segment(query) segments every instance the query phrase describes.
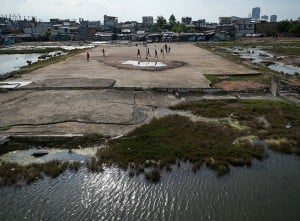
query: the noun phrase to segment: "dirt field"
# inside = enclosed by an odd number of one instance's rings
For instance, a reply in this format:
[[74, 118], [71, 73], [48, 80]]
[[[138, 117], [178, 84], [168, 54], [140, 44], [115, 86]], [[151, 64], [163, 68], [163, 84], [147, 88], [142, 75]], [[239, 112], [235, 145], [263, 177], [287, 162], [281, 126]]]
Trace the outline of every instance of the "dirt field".
[[[128, 87], [157, 88], [209, 88], [209, 82], [203, 74], [248, 74], [254, 71], [233, 63], [189, 43], [181, 44], [170, 43], [171, 52], [163, 58], [160, 49], [164, 44], [149, 44], [151, 58], [145, 59], [146, 48], [142, 45], [103, 45], [89, 50], [91, 60], [87, 61], [85, 52], [63, 61], [21, 76], [13, 81], [32, 81], [29, 85], [16, 91], [0, 92], [0, 136], [12, 134], [48, 135], [55, 134], [71, 134], [98, 133], [109, 136], [114, 136], [127, 133], [136, 127], [149, 121], [153, 116], [153, 111], [164, 108], [182, 101], [181, 99], [169, 94], [162, 94], [149, 91], [136, 91], [124, 88]], [[140, 48], [142, 58], [138, 61], [143, 62], [155, 61], [165, 63], [168, 67], [158, 71], [152, 71], [138, 67], [123, 67], [121, 63], [128, 60], [137, 60], [136, 55], [138, 47]], [[153, 59], [155, 47], [158, 51], [158, 59]], [[105, 49], [106, 57], [102, 57], [102, 49]], [[176, 62], [181, 65], [173, 66]]]

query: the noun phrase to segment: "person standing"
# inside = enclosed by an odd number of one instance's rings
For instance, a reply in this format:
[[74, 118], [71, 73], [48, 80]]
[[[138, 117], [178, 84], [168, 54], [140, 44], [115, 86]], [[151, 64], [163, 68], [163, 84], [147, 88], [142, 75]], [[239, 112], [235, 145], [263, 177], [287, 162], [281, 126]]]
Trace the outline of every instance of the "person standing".
[[151, 57], [150, 52], [150, 50], [151, 49], [147, 48], [147, 57]]
[[106, 50], [102, 49], [103, 57], [105, 57], [105, 51]]
[[155, 51], [155, 58], [158, 58], [158, 54], [156, 48]]
[[90, 57], [89, 52], [87, 52], [86, 56], [87, 58], [87, 60], [88, 62]]
[[137, 58], [141, 58], [140, 49], [138, 47], [137, 54]]

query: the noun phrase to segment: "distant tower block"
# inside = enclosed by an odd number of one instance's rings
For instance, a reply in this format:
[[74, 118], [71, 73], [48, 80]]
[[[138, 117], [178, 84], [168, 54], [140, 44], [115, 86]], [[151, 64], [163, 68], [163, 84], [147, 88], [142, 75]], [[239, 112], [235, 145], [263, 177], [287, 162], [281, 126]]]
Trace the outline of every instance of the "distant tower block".
[[252, 9], [252, 19], [259, 20], [260, 18], [260, 7], [256, 7]]
[[270, 18], [270, 22], [277, 22], [277, 15], [271, 15]]

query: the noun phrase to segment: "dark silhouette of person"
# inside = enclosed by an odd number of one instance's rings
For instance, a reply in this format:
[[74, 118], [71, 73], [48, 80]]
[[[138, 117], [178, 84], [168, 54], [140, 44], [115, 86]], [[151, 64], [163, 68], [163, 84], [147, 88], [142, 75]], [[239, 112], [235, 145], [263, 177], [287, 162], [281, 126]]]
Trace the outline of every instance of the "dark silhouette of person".
[[147, 57], [151, 57], [150, 52], [150, 50], [151, 49], [147, 48]]
[[138, 47], [137, 54], [137, 59], [138, 57], [141, 58], [140, 49]]
[[87, 52], [86, 56], [87, 58], [87, 60], [88, 62], [90, 57], [89, 52]]
[[105, 51], [106, 50], [102, 49], [103, 57], [105, 57]]
[[155, 58], [158, 58], [158, 54], [156, 48], [155, 51]]

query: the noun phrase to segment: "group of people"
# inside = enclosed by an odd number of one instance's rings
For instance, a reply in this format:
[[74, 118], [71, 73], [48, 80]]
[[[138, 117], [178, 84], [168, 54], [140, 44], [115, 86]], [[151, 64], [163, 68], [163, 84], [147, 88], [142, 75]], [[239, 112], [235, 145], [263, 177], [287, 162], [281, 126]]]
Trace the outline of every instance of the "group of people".
[[[165, 44], [160, 50], [160, 56], [161, 54], [163, 58], [165, 58], [165, 54], [167, 54], [171, 52], [171, 48], [170, 45]], [[145, 45], [146, 49], [146, 58], [147, 60], [150, 56], [151, 58], [150, 49], [150, 48]], [[138, 47], [137, 54], [137, 58], [142, 58], [141, 56], [141, 52], [139, 48]], [[156, 48], [154, 50], [154, 58], [159, 58], [158, 56], [158, 52]], [[90, 57], [90, 55], [88, 51], [86, 54], [87, 61], [89, 61]], [[102, 53], [103, 58], [104, 57], [106, 56], [105, 53], [105, 49], [101, 49]]]
[[[165, 54], [167, 54], [171, 52], [171, 48], [169, 44], [169, 47], [166, 43], [160, 50], [160, 56], [161, 54], [163, 58], [165, 58]], [[146, 58], [147, 60], [150, 56], [151, 58], [150, 49], [150, 48], [146, 46], [145, 45], [146, 49]], [[154, 58], [158, 58], [156, 59], [160, 58], [158, 56], [158, 52], [156, 48], [154, 50]], [[141, 56], [141, 52], [139, 48], [138, 47], [137, 54], [137, 58], [142, 58]]]

